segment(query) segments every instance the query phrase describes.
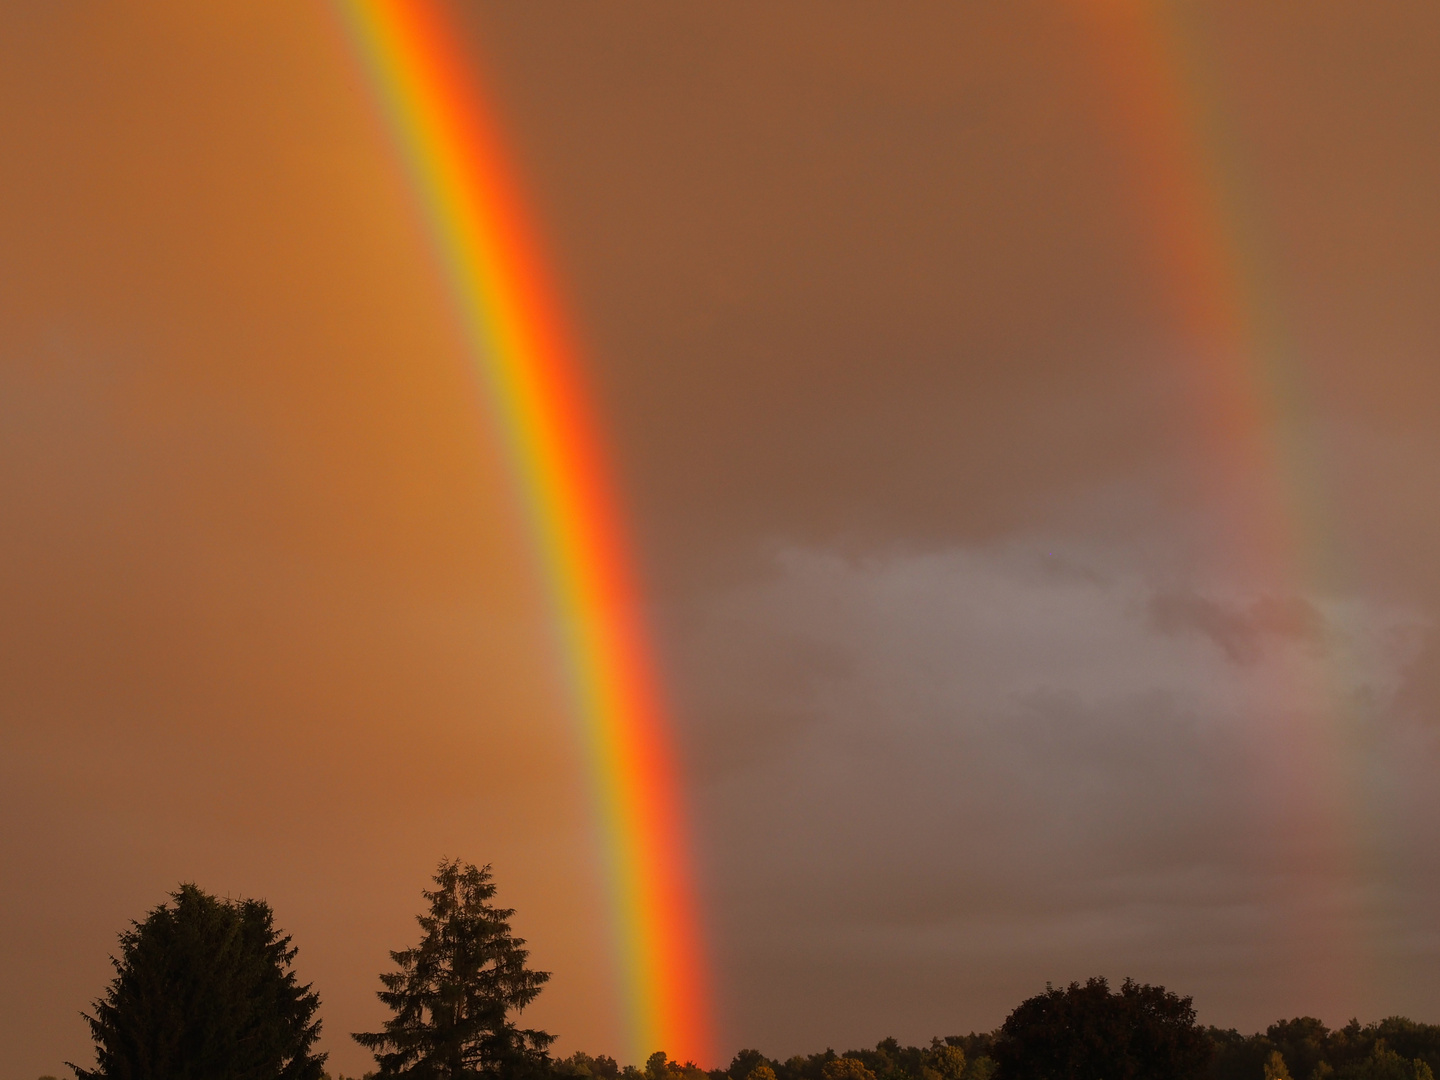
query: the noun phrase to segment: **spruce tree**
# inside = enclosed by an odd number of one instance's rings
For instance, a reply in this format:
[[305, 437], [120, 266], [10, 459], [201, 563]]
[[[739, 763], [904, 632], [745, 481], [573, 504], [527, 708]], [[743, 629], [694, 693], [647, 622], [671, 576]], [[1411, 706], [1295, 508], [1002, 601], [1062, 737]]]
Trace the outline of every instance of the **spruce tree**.
[[525, 941], [512, 935], [509, 920], [515, 912], [491, 904], [496, 891], [488, 865], [481, 868], [455, 860], [442, 860], [434, 878], [436, 889], [423, 892], [430, 911], [417, 917], [423, 934], [417, 946], [389, 954], [400, 970], [379, 976], [386, 989], [377, 995], [394, 1013], [379, 1033], [357, 1033], [352, 1037], [375, 1054], [379, 1077], [407, 1077], [413, 1080], [468, 1080], [473, 1077], [518, 1080], [548, 1072], [548, 1048], [554, 1037], [540, 1030], [518, 1028], [511, 1018], [536, 998], [550, 973], [528, 970]]
[[314, 1016], [320, 1001], [307, 985], [299, 985], [291, 966], [297, 951], [275, 927], [270, 906], [258, 900], [225, 901], [209, 895], [190, 883], [171, 895], [172, 904], [162, 904], [120, 936], [121, 954], [111, 961], [117, 972], [105, 996], [94, 1003], [94, 1016], [86, 1015], [96, 1046], [96, 1068], [88, 1070], [72, 1065], [80, 1080], [321, 1080], [326, 1055], [310, 1053], [321, 1028]]

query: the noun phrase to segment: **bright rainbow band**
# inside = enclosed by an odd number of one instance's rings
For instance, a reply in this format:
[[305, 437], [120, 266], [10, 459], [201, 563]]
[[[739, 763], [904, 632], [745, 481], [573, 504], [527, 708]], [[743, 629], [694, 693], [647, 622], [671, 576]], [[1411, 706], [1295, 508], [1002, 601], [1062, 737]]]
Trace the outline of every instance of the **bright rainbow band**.
[[475, 77], [475, 63], [437, 0], [337, 0], [412, 176], [453, 292], [471, 351], [499, 423], [530, 518], [557, 616], [593, 780], [607, 858], [616, 941], [630, 1029], [630, 1053], [638, 1060], [658, 1048], [681, 1060], [708, 1061], [712, 1050], [707, 975], [692, 874], [688, 829], [667, 716], [662, 706], [628, 548], [600, 438], [569, 337], [499, 136]]

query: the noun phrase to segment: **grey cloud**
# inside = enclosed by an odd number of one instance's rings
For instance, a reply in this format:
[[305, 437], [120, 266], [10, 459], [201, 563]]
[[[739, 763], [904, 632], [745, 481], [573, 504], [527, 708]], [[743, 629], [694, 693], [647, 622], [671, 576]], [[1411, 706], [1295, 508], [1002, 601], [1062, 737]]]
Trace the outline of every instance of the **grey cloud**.
[[[912, 1038], [999, 1019], [972, 1011], [1005, 986], [1094, 974], [1139, 974], [1184, 986], [1237, 1011], [1215, 1021], [1262, 1024], [1271, 1011], [1294, 1008], [1286, 957], [1300, 953], [1319, 987], [1336, 964], [1335, 942], [1349, 940], [1364, 918], [1357, 895], [1390, 888], [1381, 875], [1358, 883], [1343, 870], [1346, 843], [1371, 852], [1395, 846], [1423, 878], [1433, 872], [1421, 835], [1350, 837], [1324, 777], [1384, 777], [1393, 804], [1384, 821], [1440, 815], [1440, 804], [1421, 764], [1413, 728], [1390, 708], [1416, 645], [1414, 613], [1365, 598], [1279, 602], [1235, 582], [1201, 580], [1186, 592], [1158, 592], [1127, 551], [1020, 539], [994, 548], [847, 557], [819, 549], [780, 549], [768, 577], [711, 597], [688, 630], [686, 677], [698, 698], [728, 686], [725, 711], [691, 716], [697, 726], [735, 727], [752, 752], [705, 776], [698, 804], [720, 919], [719, 940], [740, 1013], [733, 1022], [776, 1050], [887, 1034], [887, 1014]], [[1365, 738], [1344, 747], [1328, 735], [1327, 705], [1302, 690], [1328, 674], [1339, 698], [1370, 701]], [[817, 978], [827, 984], [811, 1028], [775, 1024], [786, 995], [812, 992]], [[1156, 626], [1155, 596], [1236, 596], [1232, 606], [1173, 605], [1192, 622]], [[1413, 942], [1436, 922], [1398, 900], [1385, 940]], [[812, 655], [804, 679], [746, 678], [787, 655], [803, 657]], [[747, 731], [773, 715], [779, 704], [806, 717], [778, 740]], [[1436, 958], [1424, 949], [1398, 962], [1414, 985], [1417, 965]], [[692, 742], [718, 746], [725, 730], [695, 730]], [[1339, 999], [1304, 1001], [1319, 1014], [1347, 1007]], [[1087, 572], [1052, 572], [1060, 559]]]

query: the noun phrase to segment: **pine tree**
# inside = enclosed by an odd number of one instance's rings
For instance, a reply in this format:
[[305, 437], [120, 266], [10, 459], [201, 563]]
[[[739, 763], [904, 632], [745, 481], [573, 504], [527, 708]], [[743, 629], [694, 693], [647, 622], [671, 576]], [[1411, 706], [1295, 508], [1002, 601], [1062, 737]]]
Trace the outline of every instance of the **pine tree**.
[[400, 970], [379, 976], [386, 989], [377, 995], [395, 1013], [380, 1033], [356, 1033], [354, 1039], [374, 1053], [381, 1078], [406, 1077], [416, 1080], [469, 1080], [473, 1078], [520, 1080], [549, 1071], [548, 1048], [554, 1037], [540, 1030], [517, 1028], [511, 1018], [536, 998], [550, 973], [528, 970], [525, 941], [512, 935], [509, 920], [515, 912], [491, 905], [496, 889], [487, 866], [480, 868], [454, 860], [442, 860], [435, 876], [436, 889], [422, 893], [430, 905], [429, 913], [416, 917], [423, 932], [418, 946], [389, 954]]
[[187, 883], [171, 896], [173, 903], [160, 905], [120, 937], [121, 956], [111, 959], [117, 973], [106, 995], [94, 1003], [94, 1016], [86, 1016], [96, 1045], [97, 1068], [90, 1071], [71, 1065], [80, 1080], [321, 1080], [326, 1055], [310, 1053], [321, 1026], [314, 1016], [320, 1001], [307, 985], [299, 985], [290, 967], [297, 951], [274, 926], [271, 908], [261, 900], [224, 901]]

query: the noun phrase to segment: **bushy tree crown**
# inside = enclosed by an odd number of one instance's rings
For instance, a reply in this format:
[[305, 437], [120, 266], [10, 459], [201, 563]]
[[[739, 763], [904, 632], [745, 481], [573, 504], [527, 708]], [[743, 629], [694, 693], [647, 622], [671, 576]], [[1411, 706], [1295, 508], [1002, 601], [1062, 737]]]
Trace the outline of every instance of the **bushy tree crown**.
[[270, 906], [258, 900], [225, 901], [187, 884], [120, 937], [120, 956], [111, 959], [117, 973], [104, 997], [94, 1003], [94, 1014], [86, 1016], [96, 1047], [97, 1066], [91, 1071], [72, 1065], [80, 1080], [321, 1080], [325, 1055], [310, 1053], [320, 1031], [317, 995], [298, 983], [291, 966], [297, 951], [275, 927]]
[[1211, 1039], [1197, 1024], [1192, 999], [1179, 997], [1158, 986], [1143, 985], [1127, 979], [1118, 992], [1112, 992], [1104, 978], [1091, 978], [1084, 986], [1074, 982], [1064, 989], [1052, 988], [1019, 1004], [1002, 1026], [993, 1048], [1000, 1080], [1190, 1080], [1204, 1075], [1212, 1052]]

